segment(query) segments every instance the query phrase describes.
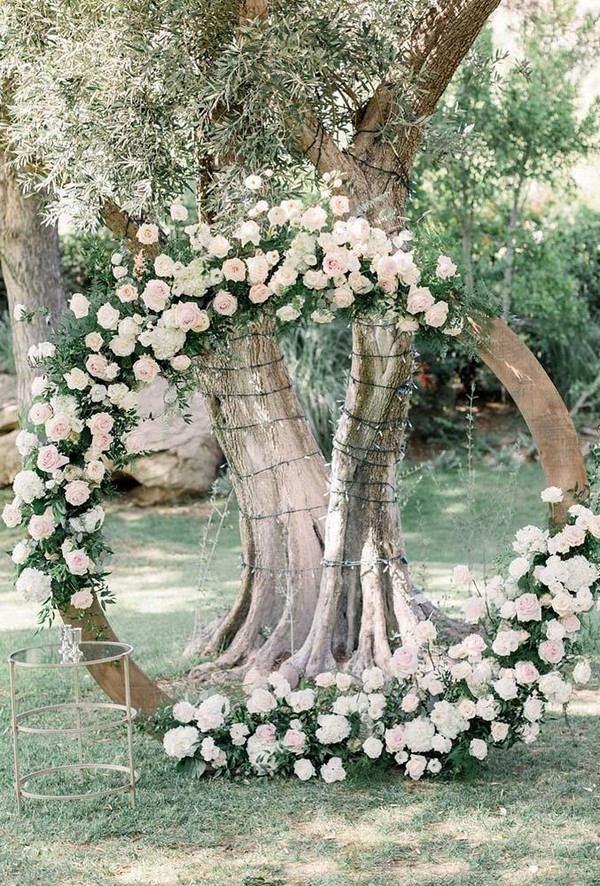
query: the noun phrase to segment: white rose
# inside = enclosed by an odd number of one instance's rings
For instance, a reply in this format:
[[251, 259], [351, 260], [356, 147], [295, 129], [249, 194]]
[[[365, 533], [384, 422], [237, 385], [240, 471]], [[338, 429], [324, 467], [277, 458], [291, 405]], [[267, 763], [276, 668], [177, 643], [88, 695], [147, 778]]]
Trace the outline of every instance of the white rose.
[[301, 312], [291, 305], [285, 305], [276, 310], [276, 315], [281, 322], [289, 322], [294, 320], [299, 317]]
[[185, 221], [188, 216], [188, 210], [181, 202], [177, 201], [170, 206], [170, 215], [172, 220], [177, 221]]
[[336, 681], [336, 677], [334, 673], [330, 672], [324, 672], [317, 675], [315, 679], [315, 684], [320, 687], [327, 688], [335, 685]]
[[193, 757], [199, 745], [200, 735], [197, 729], [192, 726], [182, 726], [171, 729], [167, 732], [163, 739], [163, 746], [166, 754], [178, 760], [188, 757]]
[[412, 755], [406, 764], [405, 772], [412, 780], [419, 780], [424, 773], [427, 765], [427, 757], [420, 755]]
[[438, 258], [436, 269], [436, 275], [442, 279], [447, 279], [456, 275], [457, 267], [449, 257], [441, 254]]
[[139, 226], [136, 236], [139, 242], [145, 245], [150, 245], [159, 241], [159, 230], [156, 224], [145, 223]]
[[223, 235], [218, 235], [211, 238], [208, 242], [207, 249], [210, 254], [218, 258], [225, 258], [230, 249], [230, 243]]
[[383, 749], [383, 742], [379, 739], [373, 736], [370, 736], [364, 741], [362, 746], [365, 754], [372, 759], [377, 759], [381, 756]]
[[186, 701], [177, 702], [173, 707], [173, 717], [179, 722], [183, 724], [188, 724], [195, 718], [196, 710], [193, 705]]
[[272, 693], [265, 689], [257, 688], [252, 693], [246, 704], [247, 709], [249, 713], [265, 713], [269, 712], [277, 707], [277, 700]]
[[244, 184], [246, 188], [252, 191], [260, 190], [263, 184], [261, 176], [254, 174], [249, 174], [244, 180]]
[[573, 671], [573, 679], [576, 684], [583, 685], [588, 683], [591, 677], [591, 670], [590, 663], [586, 660], [577, 663]]
[[509, 724], [504, 722], [498, 721], [494, 721], [491, 725], [491, 734], [494, 742], [500, 742], [505, 740], [508, 734], [509, 730]]
[[549, 486], [542, 491], [540, 495], [542, 501], [548, 503], [559, 503], [563, 501], [564, 496], [563, 491], [559, 487], [553, 486]]
[[98, 324], [103, 328], [109, 330], [113, 330], [117, 328], [120, 317], [119, 311], [114, 308], [111, 304], [107, 302], [102, 305], [98, 310], [96, 315]]
[[316, 771], [311, 761], [308, 759], [302, 758], [304, 759], [297, 760], [294, 764], [294, 772], [301, 781], [306, 781], [315, 776], [316, 775]]
[[337, 757], [332, 757], [328, 762], [321, 767], [320, 772], [322, 778], [328, 784], [343, 780], [346, 778], [346, 773], [342, 764], [341, 758]]
[[474, 757], [479, 760], [485, 759], [488, 753], [488, 748], [486, 743], [484, 740], [475, 738], [470, 742], [469, 749], [469, 753]]
[[425, 311], [424, 318], [425, 324], [433, 328], [440, 328], [446, 321], [448, 314], [449, 307], [447, 302], [443, 301], [437, 301]]

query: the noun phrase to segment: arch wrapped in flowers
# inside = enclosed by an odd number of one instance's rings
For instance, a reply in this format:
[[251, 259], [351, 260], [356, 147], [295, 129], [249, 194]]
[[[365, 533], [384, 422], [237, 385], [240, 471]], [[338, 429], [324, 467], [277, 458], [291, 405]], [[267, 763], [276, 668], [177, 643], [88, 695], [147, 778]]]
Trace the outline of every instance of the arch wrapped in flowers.
[[[168, 237], [155, 224], [142, 224], [137, 231], [138, 251], [117, 253], [91, 293], [72, 296], [69, 317], [53, 342], [43, 342], [30, 351], [30, 359], [44, 372], [34, 381], [28, 428], [20, 432], [17, 443], [25, 464], [14, 482], [15, 499], [3, 509], [7, 526], [25, 525], [28, 533], [11, 554], [18, 570], [16, 586], [23, 598], [40, 604], [42, 622], [57, 612], [97, 625], [100, 609], [112, 598], [106, 582], [109, 553], [101, 531], [109, 472], [143, 450], [142, 435], [138, 427], [137, 391], [162, 374], [170, 384], [170, 403], [183, 405], [194, 384], [194, 359], [223, 346], [233, 328], [248, 328], [266, 314], [282, 325], [303, 318], [327, 324], [340, 314], [358, 318], [384, 317], [408, 337], [419, 329], [428, 335], [468, 335], [464, 298], [452, 259], [441, 255], [432, 268], [418, 266], [407, 231], [391, 236], [361, 218], [349, 216], [349, 202], [344, 195], [324, 194], [311, 205], [288, 199], [273, 207], [258, 199], [228, 238], [205, 224], [187, 224], [187, 208], [173, 203]], [[283, 672], [269, 676], [249, 673], [247, 702], [234, 707], [219, 693], [195, 708], [187, 702], [176, 704], [164, 749], [182, 764], [232, 773], [294, 772], [301, 780], [319, 773], [327, 782], [344, 778], [346, 764], [357, 757], [395, 760], [412, 779], [451, 768], [458, 770], [487, 755], [488, 746], [535, 740], [547, 706], [566, 704], [573, 688], [562, 673], [576, 653], [581, 614], [593, 608], [598, 581], [599, 517], [581, 503], [569, 507], [567, 525], [555, 534], [528, 526], [517, 535], [509, 571], [478, 589], [463, 569], [454, 578], [475, 590], [465, 605], [465, 618], [475, 629], [460, 643], [441, 651], [432, 622], [420, 622], [393, 655], [389, 671], [369, 667], [359, 684], [348, 674], [323, 673], [312, 686], [295, 687]], [[563, 506], [564, 491], [552, 487], [543, 494], [557, 509]], [[583, 660], [574, 666], [574, 681], [585, 682], [590, 670]], [[246, 180], [250, 191], [261, 185], [258, 176]], [[149, 690], [140, 671], [140, 688]], [[150, 707], [162, 699], [155, 691]]]

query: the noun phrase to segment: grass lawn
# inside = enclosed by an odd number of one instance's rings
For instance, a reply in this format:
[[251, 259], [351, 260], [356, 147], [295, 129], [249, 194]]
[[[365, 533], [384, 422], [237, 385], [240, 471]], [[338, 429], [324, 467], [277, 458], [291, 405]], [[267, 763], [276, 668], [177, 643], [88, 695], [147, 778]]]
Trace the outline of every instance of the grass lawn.
[[[0, 886], [100, 886], [204, 883], [208, 886], [344, 886], [352, 884], [457, 884], [600, 884], [598, 741], [599, 737], [598, 644], [593, 631], [585, 640], [596, 661], [595, 682], [575, 697], [568, 722], [556, 717], [546, 724], [540, 742], [494, 755], [475, 781], [411, 783], [394, 772], [377, 771], [331, 786], [277, 780], [236, 783], [186, 780], [176, 777], [158, 744], [143, 734], [136, 735], [136, 763], [142, 774], [137, 808], [131, 809], [125, 796], [68, 803], [26, 801], [23, 818], [17, 819], [13, 796], [8, 707], [8, 674], [3, 665], [0, 673]], [[114, 588], [120, 601], [109, 614], [120, 637], [136, 646], [136, 658], [147, 671], [182, 686], [189, 663], [180, 654], [193, 630], [196, 614], [203, 622], [226, 606], [235, 592], [240, 552], [234, 514], [222, 532], [211, 578], [199, 601], [197, 590], [200, 536], [208, 505], [137, 511], [118, 501], [112, 505], [108, 525], [115, 552]], [[538, 468], [528, 464], [517, 473], [485, 471], [477, 474], [474, 493], [469, 491], [469, 478], [453, 470], [409, 477], [404, 483], [404, 524], [408, 553], [421, 586], [451, 608], [457, 605], [448, 592], [448, 577], [455, 563], [471, 561], [480, 571], [493, 571], [493, 561], [517, 526], [544, 519], [538, 494], [544, 483]], [[19, 646], [44, 642], [46, 635], [34, 637], [35, 613], [19, 603], [11, 585], [12, 565], [6, 557], [0, 567], [0, 658]], [[26, 767], [74, 759], [72, 741], [62, 738], [44, 744], [31, 735], [22, 739], [30, 754]], [[60, 674], [38, 671], [36, 684], [23, 680], [27, 695], [41, 704], [68, 697]], [[92, 759], [115, 760], [123, 745], [104, 734], [89, 750]], [[10, 548], [14, 534], [4, 531], [2, 548]]]

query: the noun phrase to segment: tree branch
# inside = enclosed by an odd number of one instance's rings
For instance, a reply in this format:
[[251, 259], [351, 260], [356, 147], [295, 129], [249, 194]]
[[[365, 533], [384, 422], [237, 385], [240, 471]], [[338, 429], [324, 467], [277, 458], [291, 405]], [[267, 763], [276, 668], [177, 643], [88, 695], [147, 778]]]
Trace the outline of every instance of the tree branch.
[[158, 253], [158, 244], [146, 245], [142, 245], [136, 237], [140, 224], [127, 213], [127, 212], [112, 201], [107, 200], [101, 205], [100, 214], [103, 222], [115, 237], [121, 238], [125, 239], [132, 253], [144, 252], [148, 256], [152, 258]]
[[[431, 115], [459, 65], [474, 42], [486, 21], [499, 4], [500, 0], [436, 0], [415, 26], [406, 45], [407, 67], [404, 76], [414, 81], [414, 96], [408, 109], [412, 118], [417, 122]], [[398, 73], [381, 83], [369, 100], [352, 144], [352, 152], [360, 156], [371, 148], [392, 116], [398, 87]], [[404, 150], [413, 153], [419, 140], [414, 134], [416, 127], [410, 127], [403, 140], [405, 144]]]

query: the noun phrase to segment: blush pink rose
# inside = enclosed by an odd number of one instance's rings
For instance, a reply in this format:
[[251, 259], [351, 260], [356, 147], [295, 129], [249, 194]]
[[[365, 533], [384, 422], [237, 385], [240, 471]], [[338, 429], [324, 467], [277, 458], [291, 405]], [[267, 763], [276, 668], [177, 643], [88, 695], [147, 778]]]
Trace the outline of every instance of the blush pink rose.
[[134, 375], [137, 380], [146, 384], [151, 383], [156, 378], [160, 371], [160, 368], [157, 362], [151, 358], [142, 357], [134, 363], [133, 368]]
[[52, 415], [52, 410], [48, 403], [41, 402], [36, 402], [31, 407], [29, 413], [29, 417], [34, 425], [40, 425], [45, 423]]
[[249, 294], [249, 300], [254, 304], [261, 304], [268, 300], [273, 293], [264, 283], [258, 283], [250, 287]]
[[415, 673], [418, 668], [418, 651], [415, 647], [407, 646], [401, 646], [393, 653], [391, 661], [393, 672], [397, 677], [403, 677]]
[[69, 459], [61, 455], [56, 446], [51, 444], [43, 447], [38, 451], [37, 467], [41, 470], [47, 473], [53, 473], [68, 463]]
[[96, 377], [104, 379], [107, 378], [108, 363], [105, 357], [99, 354], [91, 354], [86, 361], [86, 368], [89, 374]]
[[90, 487], [84, 480], [74, 480], [67, 484], [65, 488], [65, 498], [67, 502], [73, 506], [78, 507], [85, 503], [90, 498]]
[[170, 288], [167, 283], [162, 280], [155, 279], [148, 281], [142, 294], [142, 298], [148, 309], [158, 312], [164, 311], [170, 294]]
[[323, 272], [329, 277], [339, 277], [347, 271], [346, 264], [338, 254], [334, 253], [328, 253], [324, 256], [322, 264]]
[[114, 423], [112, 416], [105, 412], [100, 412], [91, 417], [87, 422], [87, 424], [93, 434], [100, 433], [108, 433], [112, 430]]
[[233, 258], [225, 261], [221, 268], [224, 278], [231, 281], [243, 282], [246, 277], [246, 267], [243, 261], [237, 258]]
[[439, 301], [434, 303], [431, 307], [426, 310], [424, 318], [426, 325], [427, 325], [433, 328], [439, 328], [445, 323], [448, 315], [448, 304], [444, 301]]
[[86, 589], [84, 589], [72, 594], [70, 601], [71, 605], [76, 609], [89, 609], [93, 602], [93, 595], [91, 591]]
[[387, 750], [391, 753], [396, 753], [402, 750], [405, 746], [404, 731], [404, 727], [399, 724], [385, 731], [385, 741]]
[[411, 287], [407, 302], [407, 311], [411, 314], [421, 313], [427, 311], [434, 303], [434, 298], [430, 291], [427, 287]]
[[266, 723], [258, 726], [255, 733], [258, 739], [262, 742], [269, 742], [275, 737], [276, 733], [276, 727], [270, 723]]
[[32, 516], [28, 526], [29, 535], [35, 540], [39, 540], [48, 538], [55, 532], [56, 524], [49, 509], [44, 514]]
[[225, 290], [220, 290], [213, 299], [212, 305], [216, 313], [226, 316], [232, 316], [237, 310], [238, 305], [236, 297], [227, 291]]
[[539, 676], [539, 672], [535, 665], [531, 662], [518, 662], [515, 666], [515, 678], [517, 683], [525, 685], [535, 683]]
[[91, 564], [91, 560], [83, 549], [75, 549], [63, 555], [70, 573], [74, 575], [81, 575], [85, 574], [89, 571]]
[[103, 463], [98, 460], [92, 460], [86, 465], [85, 472], [87, 477], [94, 482], [100, 482], [105, 475], [106, 469]]
[[201, 311], [195, 302], [180, 302], [172, 308], [176, 326], [180, 329], [187, 331], [198, 327], [202, 327], [203, 323], [203, 315], [206, 313]]
[[92, 449], [98, 453], [107, 451], [113, 443], [113, 436], [107, 432], [99, 431], [92, 435]]
[[542, 660], [550, 664], [556, 664], [563, 659], [565, 652], [564, 646], [562, 640], [548, 640], [541, 642], [538, 648], [539, 655]]
[[290, 728], [285, 734], [282, 740], [284, 747], [293, 753], [300, 754], [304, 751], [306, 743], [306, 735], [301, 730]]
[[390, 256], [383, 256], [377, 265], [377, 273], [379, 281], [394, 278], [398, 271], [398, 267], [396, 259]]
[[138, 297], [138, 290], [134, 285], [130, 284], [124, 284], [116, 289], [116, 294], [120, 301], [124, 303], [135, 301]]
[[532, 593], [526, 593], [518, 597], [515, 601], [516, 616], [518, 620], [523, 622], [528, 621], [541, 621], [541, 605], [537, 596]]
[[66, 439], [70, 434], [72, 427], [70, 418], [63, 414], [58, 414], [49, 419], [45, 425], [46, 436], [51, 440], [55, 440], [57, 441]]
[[126, 450], [130, 453], [137, 453], [143, 450], [145, 441], [142, 432], [138, 431], [133, 431], [127, 435], [124, 442]]

